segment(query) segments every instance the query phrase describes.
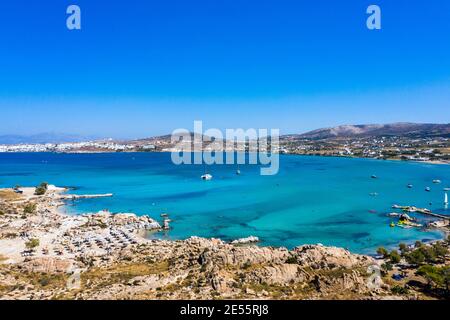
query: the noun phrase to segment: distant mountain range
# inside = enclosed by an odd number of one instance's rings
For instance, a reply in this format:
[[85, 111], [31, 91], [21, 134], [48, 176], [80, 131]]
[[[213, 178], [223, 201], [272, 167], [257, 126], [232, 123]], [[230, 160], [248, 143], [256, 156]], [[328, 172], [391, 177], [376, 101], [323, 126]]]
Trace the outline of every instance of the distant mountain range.
[[[450, 124], [436, 124], [414, 123], [404, 123], [380, 124], [346, 125], [319, 129], [301, 134], [296, 134], [284, 135], [280, 137], [282, 139], [287, 138], [310, 139], [314, 139], [318, 140], [323, 139], [339, 138], [366, 137], [394, 136], [403, 137], [450, 137]], [[165, 135], [163, 136], [159, 136], [132, 141], [137, 143], [152, 142], [156, 140], [165, 141], [171, 141], [171, 135]], [[193, 138], [193, 133], [191, 133], [191, 138]]]
[[[353, 125], [344, 125], [333, 127], [314, 130], [306, 133], [286, 135], [282, 136], [281, 139], [285, 138], [294, 139], [310, 139], [319, 140], [324, 139], [343, 138], [366, 137], [394, 136], [403, 137], [446, 137], [450, 138], [450, 124], [430, 124], [408, 123], [395, 123], [391, 124], [375, 124]], [[16, 135], [0, 135], [0, 144], [5, 144], [9, 145], [18, 144], [32, 144], [59, 143], [78, 142], [98, 140], [102, 138], [91, 136], [85, 136], [72, 134], [50, 133], [43, 133], [28, 136]], [[120, 142], [141, 144], [152, 143], [157, 140], [170, 142], [172, 135], [166, 135], [162, 136], [126, 141], [128, 140], [122, 140]]]
[[408, 123], [394, 123], [392, 124], [377, 124], [355, 125], [345, 125], [334, 127], [314, 130], [303, 134], [295, 135], [290, 136], [307, 139], [331, 139], [329, 138], [360, 137], [399, 136], [410, 137], [450, 137], [450, 124], [430, 124]]
[[98, 139], [98, 137], [86, 136], [71, 134], [49, 133], [40, 133], [42, 134], [28, 135], [29, 136], [21, 135], [0, 135], [0, 144], [12, 145], [17, 144], [35, 144], [56, 143], [77, 142], [88, 141]]

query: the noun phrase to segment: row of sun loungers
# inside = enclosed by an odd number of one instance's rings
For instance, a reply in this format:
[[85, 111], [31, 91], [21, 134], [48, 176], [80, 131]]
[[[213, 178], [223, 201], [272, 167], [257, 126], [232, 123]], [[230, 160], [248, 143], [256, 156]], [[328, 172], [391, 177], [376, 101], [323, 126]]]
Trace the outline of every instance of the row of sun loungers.
[[[114, 249], [125, 248], [131, 245], [135, 245], [139, 243], [139, 241], [136, 235], [128, 230], [124, 228], [122, 229], [113, 229], [105, 234], [99, 234], [95, 232], [87, 232], [77, 236], [63, 236], [62, 239], [56, 239], [48, 246], [42, 248], [41, 251], [42, 255], [55, 255], [59, 256], [68, 255], [72, 255], [88, 253], [94, 253], [100, 256], [109, 254]], [[36, 252], [33, 250], [26, 250], [22, 252], [22, 256], [33, 256]]]

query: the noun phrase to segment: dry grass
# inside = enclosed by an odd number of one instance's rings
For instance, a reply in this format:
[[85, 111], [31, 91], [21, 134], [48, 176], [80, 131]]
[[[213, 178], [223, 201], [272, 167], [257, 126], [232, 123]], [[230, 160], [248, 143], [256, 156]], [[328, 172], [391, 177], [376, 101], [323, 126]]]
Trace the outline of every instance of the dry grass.
[[22, 199], [21, 195], [18, 194], [11, 190], [6, 189], [2, 189], [1, 191], [0, 189], [0, 198], [1, 200], [10, 201], [14, 201]]
[[10, 276], [14, 277], [16, 280], [14, 285], [0, 285], [0, 292], [5, 293], [15, 290], [21, 291], [25, 290], [25, 285], [32, 285], [36, 291], [37, 290], [65, 289], [67, 285], [68, 275], [63, 273], [53, 274], [34, 272], [25, 272], [16, 269], [12, 270], [7, 270], [6, 273]]
[[81, 275], [82, 282], [84, 286], [104, 287], [117, 283], [125, 283], [136, 277], [141, 276], [164, 273], [168, 270], [169, 266], [167, 261], [150, 264], [141, 263], [119, 264], [106, 268], [94, 268], [86, 272]]
[[8, 258], [0, 254], [0, 264], [1, 264], [8, 259]]

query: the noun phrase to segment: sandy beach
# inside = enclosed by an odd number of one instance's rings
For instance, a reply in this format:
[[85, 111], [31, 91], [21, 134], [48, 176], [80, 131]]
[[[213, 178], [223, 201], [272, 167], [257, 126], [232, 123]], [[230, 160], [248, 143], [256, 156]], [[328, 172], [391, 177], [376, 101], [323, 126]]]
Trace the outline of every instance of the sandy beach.
[[[73, 196], [65, 194], [67, 189], [49, 185], [45, 196], [39, 196], [35, 195], [36, 188], [21, 188], [16, 192], [12, 189], [0, 189], [4, 196], [13, 200], [8, 202], [8, 206], [12, 209], [28, 204], [32, 207], [23, 219], [10, 216], [2, 217], [0, 231], [4, 238], [0, 240], [0, 255], [6, 257], [5, 263], [19, 263], [31, 256], [39, 258], [46, 257], [55, 257], [75, 259], [82, 255], [105, 256], [115, 249], [145, 242], [144, 238], [138, 235], [139, 231], [146, 230], [157, 230], [161, 228], [159, 223], [148, 217], [139, 217], [130, 213], [112, 214], [106, 211], [99, 212], [91, 215], [75, 216], [61, 214], [60, 208], [65, 205], [65, 201], [77, 197], [96, 198], [104, 195]], [[29, 251], [25, 244], [32, 239], [39, 239], [39, 244], [36, 249]]]

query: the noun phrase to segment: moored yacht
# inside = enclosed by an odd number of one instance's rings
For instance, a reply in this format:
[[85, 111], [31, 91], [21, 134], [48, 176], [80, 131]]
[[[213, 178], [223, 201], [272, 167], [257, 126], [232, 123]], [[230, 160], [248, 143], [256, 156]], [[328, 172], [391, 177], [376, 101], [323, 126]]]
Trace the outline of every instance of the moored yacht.
[[211, 174], [205, 174], [201, 176], [201, 179], [204, 180], [211, 180], [213, 178]]

